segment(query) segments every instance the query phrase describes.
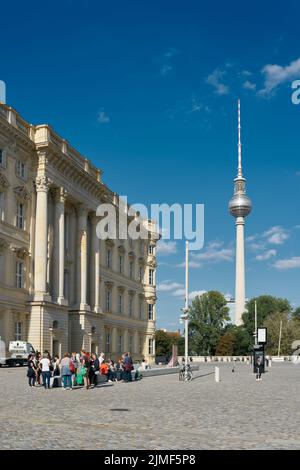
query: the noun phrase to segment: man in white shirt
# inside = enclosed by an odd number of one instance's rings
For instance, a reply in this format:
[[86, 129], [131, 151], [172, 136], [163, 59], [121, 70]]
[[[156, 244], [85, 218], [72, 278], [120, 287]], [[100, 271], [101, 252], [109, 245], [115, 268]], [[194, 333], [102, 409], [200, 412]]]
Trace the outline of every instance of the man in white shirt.
[[39, 365], [42, 371], [43, 383], [44, 388], [47, 389], [47, 388], [50, 389], [50, 376], [51, 378], [50, 366], [51, 364], [49, 359], [47, 356], [47, 354], [43, 354], [43, 359], [41, 359]]

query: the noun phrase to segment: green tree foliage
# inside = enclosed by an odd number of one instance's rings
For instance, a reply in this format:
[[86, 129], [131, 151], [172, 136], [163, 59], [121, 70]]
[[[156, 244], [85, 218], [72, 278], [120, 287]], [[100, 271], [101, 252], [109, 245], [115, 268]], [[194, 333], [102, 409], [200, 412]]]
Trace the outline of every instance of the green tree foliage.
[[282, 334], [280, 354], [283, 355], [291, 355], [293, 352], [292, 347], [292, 343], [296, 340], [300, 340], [300, 323], [298, 319], [290, 316], [287, 312], [277, 313], [268, 316], [263, 325], [267, 328], [268, 334], [267, 353], [271, 355], [278, 355], [278, 349], [280, 329], [280, 324], [282, 320]]
[[224, 333], [220, 338], [216, 352], [217, 355], [241, 356], [250, 355], [253, 347], [253, 337], [251, 337], [246, 329], [242, 326], [238, 327], [230, 324], [225, 327]]
[[216, 349], [219, 339], [223, 332], [226, 321], [229, 321], [229, 311], [225, 297], [220, 293], [216, 291], [211, 291], [195, 298], [192, 304], [190, 311], [189, 337], [190, 341], [190, 354], [195, 355], [215, 355]]
[[235, 338], [233, 329], [232, 331], [229, 330], [222, 335], [219, 340], [218, 343], [216, 350], [216, 355], [219, 356], [232, 356], [234, 352], [234, 342]]
[[285, 313], [290, 314], [292, 310], [289, 300], [266, 295], [264, 295], [259, 297], [251, 299], [246, 306], [247, 311], [243, 315], [243, 325], [246, 330], [251, 337], [253, 337], [255, 326], [255, 301], [257, 301], [258, 319], [258, 327], [262, 327], [267, 317], [277, 314]]
[[155, 334], [156, 355], [159, 356], [167, 356], [171, 355], [172, 351], [172, 341], [170, 337], [167, 333], [161, 330], [157, 330]]

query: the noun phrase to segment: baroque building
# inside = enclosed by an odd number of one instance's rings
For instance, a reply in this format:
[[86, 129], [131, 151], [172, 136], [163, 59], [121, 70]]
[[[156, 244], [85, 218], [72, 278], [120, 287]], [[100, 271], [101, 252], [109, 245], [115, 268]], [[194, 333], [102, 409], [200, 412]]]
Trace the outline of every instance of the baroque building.
[[[96, 215], [97, 207], [102, 203], [111, 203], [117, 209], [119, 205], [119, 196], [108, 188], [102, 181], [102, 173], [47, 125], [30, 126], [12, 107], [0, 103], [0, 336], [7, 344], [13, 340], [29, 341], [39, 351], [48, 350], [52, 355], [84, 349], [94, 352], [103, 352], [115, 359], [125, 351], [130, 351], [137, 361], [144, 357], [150, 362], [154, 362], [155, 352], [154, 334], [155, 330], [156, 276], [156, 240], [155, 223], [151, 221], [144, 222], [149, 236], [144, 240], [98, 240], [96, 228], [99, 219]], [[126, 215], [128, 223], [133, 218]]]

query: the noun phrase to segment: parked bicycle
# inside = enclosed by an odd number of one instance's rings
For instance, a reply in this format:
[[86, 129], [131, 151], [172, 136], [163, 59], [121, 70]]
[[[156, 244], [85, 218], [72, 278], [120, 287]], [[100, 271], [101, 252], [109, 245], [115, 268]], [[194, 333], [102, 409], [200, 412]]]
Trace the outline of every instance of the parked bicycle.
[[179, 374], [179, 380], [182, 381], [188, 381], [192, 380], [193, 376], [192, 370], [190, 364], [187, 365], [187, 369], [185, 366], [185, 364], [184, 363], [181, 367]]

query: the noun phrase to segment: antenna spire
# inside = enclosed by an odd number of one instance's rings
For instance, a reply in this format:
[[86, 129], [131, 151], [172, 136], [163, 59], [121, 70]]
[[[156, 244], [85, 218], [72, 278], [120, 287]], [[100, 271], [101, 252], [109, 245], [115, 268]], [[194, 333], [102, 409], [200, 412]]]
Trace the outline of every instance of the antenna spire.
[[241, 134], [241, 106], [240, 99], [238, 99], [238, 178], [242, 178], [243, 177], [242, 172], [242, 153]]

